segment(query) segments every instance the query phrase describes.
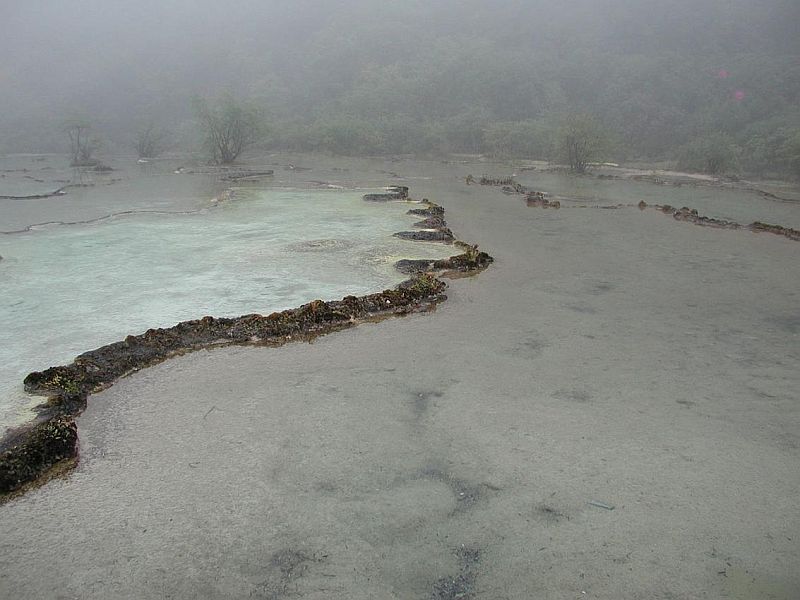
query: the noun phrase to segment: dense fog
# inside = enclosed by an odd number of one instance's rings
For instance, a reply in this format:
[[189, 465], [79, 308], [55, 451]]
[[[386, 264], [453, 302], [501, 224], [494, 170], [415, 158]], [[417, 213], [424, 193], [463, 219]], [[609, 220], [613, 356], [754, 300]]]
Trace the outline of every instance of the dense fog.
[[253, 147], [262, 150], [322, 151], [349, 155], [475, 153], [506, 157], [558, 159], [558, 130], [577, 115], [590, 119], [604, 139], [603, 161], [669, 161], [690, 170], [789, 176], [800, 174], [800, 39], [796, 34], [800, 5], [796, 0], [769, 0], [757, 3], [741, 0], [579, 0], [575, 2], [441, 0], [436, 2], [314, 1], [137, 1], [84, 0], [71, 2], [6, 0], [0, 9], [4, 32], [0, 39], [2, 103], [0, 114], [0, 152], [67, 152], [69, 145], [64, 123], [77, 119], [88, 125], [101, 153], [135, 153], [136, 138], [145, 127], [158, 132], [160, 151], [197, 151], [205, 135], [198, 114], [198, 98], [213, 103], [223, 96], [257, 110], [262, 126]]

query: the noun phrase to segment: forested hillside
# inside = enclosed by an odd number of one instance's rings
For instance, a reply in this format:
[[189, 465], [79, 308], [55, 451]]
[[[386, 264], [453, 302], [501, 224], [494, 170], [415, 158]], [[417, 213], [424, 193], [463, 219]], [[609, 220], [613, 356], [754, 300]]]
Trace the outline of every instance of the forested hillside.
[[[800, 4], [795, 0], [624, 1], [612, 0], [478, 2], [474, 0], [379, 2], [240, 2], [232, 6], [191, 2], [118, 4], [92, 0], [80, 4], [85, 15], [78, 30], [61, 28], [59, 17], [45, 2], [16, 3], [1, 9], [10, 32], [0, 43], [6, 61], [0, 71], [5, 96], [0, 121], [0, 149], [8, 152], [64, 150], [63, 121], [80, 115], [110, 151], [132, 150], [136, 131], [147, 122], [167, 131], [171, 150], [194, 150], [199, 142], [192, 98], [229, 94], [260, 109], [267, 124], [257, 144], [264, 149], [312, 150], [356, 155], [408, 153], [484, 153], [497, 156], [555, 159], [555, 133], [570, 115], [591, 115], [605, 132], [605, 160], [670, 160], [687, 169], [788, 176], [800, 174]], [[35, 22], [36, 38], [16, 39], [14, 31], [29, 30]], [[78, 9], [64, 2], [63, 19]]]

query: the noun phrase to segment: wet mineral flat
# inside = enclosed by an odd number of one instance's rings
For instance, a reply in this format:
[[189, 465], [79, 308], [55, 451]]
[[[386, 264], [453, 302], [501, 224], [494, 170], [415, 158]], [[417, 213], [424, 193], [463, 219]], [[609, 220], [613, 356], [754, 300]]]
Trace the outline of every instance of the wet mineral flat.
[[[490, 598], [794, 598], [799, 587], [800, 412], [798, 408], [800, 314], [798, 243], [770, 234], [709, 229], [678, 222], [654, 211], [585, 209], [537, 210], [495, 188], [463, 185], [463, 176], [476, 166], [359, 162], [339, 164], [356, 170], [392, 169], [419, 195], [432, 198], [448, 208], [448, 222], [461, 239], [478, 242], [497, 262], [476, 278], [451, 281], [450, 299], [433, 314], [392, 320], [277, 349], [236, 348], [195, 353], [140, 372], [93, 398], [79, 422], [82, 453], [78, 470], [0, 508], [0, 596], [12, 598]], [[730, 203], [730, 215], [769, 221], [771, 205], [754, 195], [734, 194], [718, 199]], [[669, 192], [655, 185], [638, 191], [648, 203], [662, 202]], [[616, 182], [602, 193], [610, 202], [630, 184]]]

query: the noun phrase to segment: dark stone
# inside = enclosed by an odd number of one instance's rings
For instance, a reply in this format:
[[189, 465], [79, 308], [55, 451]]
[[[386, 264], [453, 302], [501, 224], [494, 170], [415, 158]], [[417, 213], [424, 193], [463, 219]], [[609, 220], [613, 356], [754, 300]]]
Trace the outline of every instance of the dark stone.
[[70, 416], [58, 416], [37, 425], [25, 436], [24, 440], [0, 454], [0, 495], [14, 491], [26, 483], [36, 479], [59, 462], [77, 456], [77, 427]]
[[250, 171], [243, 171], [226, 174], [221, 179], [224, 181], [240, 181], [257, 180], [266, 177], [274, 176], [274, 170]]
[[407, 274], [421, 273], [432, 271], [453, 271], [464, 272], [479, 271], [485, 269], [493, 262], [493, 258], [484, 252], [477, 252], [477, 249], [472, 251], [445, 259], [436, 260], [428, 259], [404, 259], [396, 262], [395, 267], [401, 272]]
[[[655, 208], [664, 213], [672, 216], [675, 220], [687, 222], [702, 226], [726, 229], [740, 229], [741, 225], [737, 223], [730, 221], [711, 218], [699, 215], [698, 210], [685, 207], [675, 209], [669, 205], [657, 206]], [[643, 208], [641, 202], [639, 206], [642, 209], [646, 208], [646, 204]]]
[[526, 202], [529, 207], [553, 208], [558, 209], [561, 207], [559, 200], [549, 200], [544, 192], [538, 191], [531, 191], [526, 194]]
[[[796, 241], [800, 241], [800, 230], [759, 222], [755, 222], [747, 226], [731, 221], [703, 216], [695, 209], [684, 207], [677, 209], [669, 205], [657, 205], [653, 208], [663, 213], [672, 216], [675, 220], [692, 223], [696, 225], [721, 229], [729, 229], [734, 230], [743, 229], [747, 229], [754, 232], [767, 232], [786, 237], [791, 240]], [[640, 209], [644, 210], [648, 205], [642, 201], [638, 205]]]
[[402, 273], [407, 274], [421, 273], [426, 272], [432, 269], [436, 261], [425, 259], [403, 259], [395, 262], [395, 268]]
[[387, 193], [380, 193], [376, 194], [367, 194], [363, 196], [363, 201], [374, 202], [385, 202], [401, 200], [402, 199], [399, 195]]
[[434, 269], [439, 270], [452, 270], [464, 272], [486, 269], [494, 260], [491, 256], [484, 252], [478, 252], [472, 251], [467, 253], [440, 260], [434, 262]]
[[500, 187], [509, 186], [509, 187], [515, 184], [513, 177], [507, 177], [503, 178], [497, 177], [492, 177], [482, 176], [479, 181], [479, 185], [490, 186], [496, 186]]
[[425, 219], [414, 223], [414, 226], [427, 229], [443, 229], [447, 227], [447, 224], [443, 216], [439, 215], [431, 215]]
[[390, 186], [388, 189], [389, 192], [399, 195], [403, 199], [407, 199], [409, 196], [409, 188], [406, 186]]
[[748, 227], [755, 232], [766, 232], [781, 235], [795, 241], [800, 241], [800, 230], [798, 230], [777, 225], [773, 225], [760, 222], [754, 222]]
[[444, 217], [445, 212], [443, 207], [430, 202], [426, 200], [422, 201], [426, 204], [425, 208], [410, 209], [406, 214], [427, 217]]
[[445, 228], [444, 229], [431, 231], [407, 231], [395, 233], [394, 236], [403, 239], [417, 241], [422, 241], [451, 242], [455, 239], [452, 233], [449, 229]]

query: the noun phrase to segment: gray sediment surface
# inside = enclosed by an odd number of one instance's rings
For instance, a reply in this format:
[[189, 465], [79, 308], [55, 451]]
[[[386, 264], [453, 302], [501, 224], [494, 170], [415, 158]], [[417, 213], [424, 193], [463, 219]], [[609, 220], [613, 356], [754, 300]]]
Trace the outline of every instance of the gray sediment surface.
[[800, 417], [797, 408], [800, 321], [796, 283], [800, 277], [796, 244], [780, 236], [748, 235], [707, 227], [680, 226], [653, 210], [534, 210], [496, 188], [456, 185], [449, 171], [414, 188], [448, 207], [447, 224], [462, 237], [490, 249], [497, 262], [477, 278], [453, 279], [437, 311], [382, 321], [274, 349], [240, 346], [194, 352], [139, 371], [93, 397], [78, 421], [82, 460], [73, 472], [0, 507], [0, 596], [11, 598], [324, 598], [328, 599], [415, 598], [557, 599], [570, 598], [794, 598], [800, 586], [798, 571]]
[[[758, 233], [764, 232], [782, 236], [794, 241], [800, 241], [800, 230], [775, 224], [771, 224], [758, 221], [745, 225], [730, 220], [714, 218], [702, 215], [696, 209], [685, 206], [679, 209], [669, 205], [658, 205], [650, 206], [645, 201], [641, 201], [637, 204], [597, 205], [592, 206], [586, 204], [574, 205], [570, 208], [581, 208], [616, 209], [637, 207], [641, 210], [652, 208], [673, 217], [677, 221], [691, 223], [699, 226], [733, 230], [746, 230]], [[492, 186], [501, 186], [504, 193], [511, 195], [524, 195], [527, 206], [532, 207], [561, 209], [561, 201], [548, 198], [544, 192], [531, 189], [515, 181], [511, 178], [491, 178], [483, 176], [479, 181], [479, 185]], [[471, 184], [475, 180], [468, 176], [467, 185]], [[751, 190], [767, 196], [771, 196], [759, 190]]]

